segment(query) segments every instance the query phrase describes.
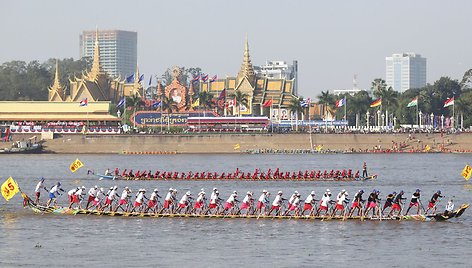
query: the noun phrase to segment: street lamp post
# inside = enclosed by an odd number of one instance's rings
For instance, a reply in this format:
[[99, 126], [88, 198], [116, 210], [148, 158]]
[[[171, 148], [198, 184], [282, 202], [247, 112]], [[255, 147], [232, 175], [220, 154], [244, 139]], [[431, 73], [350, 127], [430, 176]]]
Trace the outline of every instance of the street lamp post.
[[422, 115], [423, 115], [422, 111], [419, 111], [418, 116], [419, 114], [419, 127], [421, 130], [422, 120]]
[[393, 127], [395, 128], [396, 127], [396, 123], [397, 119], [396, 116], [394, 116], [393, 121]]
[[377, 125], [379, 128], [380, 124], [380, 119], [381, 121], [380, 113], [381, 113], [379, 109], [377, 112]]
[[445, 128], [444, 127], [444, 115], [441, 115], [441, 129]]
[[383, 114], [381, 115], [382, 119], [382, 126], [386, 126], [385, 119], [385, 114]]
[[370, 124], [369, 120], [370, 122], [369, 118], [370, 120], [370, 113], [368, 110], [366, 113], [366, 121], [367, 129], [369, 129]]
[[434, 115], [432, 112], [430, 116], [431, 122], [430, 121], [431, 127], [432, 130], [434, 127]]

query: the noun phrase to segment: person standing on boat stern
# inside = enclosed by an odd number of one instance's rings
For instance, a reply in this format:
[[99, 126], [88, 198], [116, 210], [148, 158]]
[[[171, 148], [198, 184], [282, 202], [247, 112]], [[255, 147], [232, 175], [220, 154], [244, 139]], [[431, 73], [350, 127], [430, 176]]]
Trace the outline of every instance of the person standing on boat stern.
[[37, 204], [39, 205], [40, 194], [40, 190], [43, 189], [46, 191], [48, 191], [47, 189], [44, 185], [45, 178], [41, 178], [37, 184], [35, 190], [35, 204]]
[[368, 178], [367, 167], [366, 162], [363, 162], [363, 164], [362, 171], [363, 169], [362, 177], [366, 178], [367, 176]]
[[392, 207], [393, 206], [393, 202], [395, 198], [397, 193], [395, 192], [392, 193], [388, 195], [387, 195], [385, 203], [381, 212], [382, 216], [384, 212], [388, 207]]
[[314, 206], [316, 203], [315, 197], [315, 193], [313, 190], [306, 198], [304, 202], [304, 205], [303, 210], [301, 214], [303, 216], [306, 210], [310, 211], [309, 214], [309, 216], [313, 216], [315, 211], [315, 207]]
[[88, 198], [85, 209], [88, 209], [90, 204], [91, 203], [92, 203], [95, 198], [98, 191], [98, 187], [96, 184], [94, 187], [89, 189], [88, 194]]
[[412, 207], [415, 206], [417, 207], [417, 214], [420, 215], [420, 194], [421, 190], [420, 189], [416, 189], [416, 190], [413, 194], [410, 201], [409, 207], [406, 212], [405, 215], [408, 215], [409, 212]]
[[387, 215], [390, 217], [393, 215], [394, 211], [398, 211], [397, 216], [397, 217], [400, 216], [402, 209], [402, 204], [403, 206], [402, 200], [406, 200], [406, 198], [403, 198], [404, 191], [402, 189], [395, 197], [393, 203], [392, 208], [389, 214]]
[[438, 201], [440, 200], [439, 198], [445, 197], [441, 195], [441, 191], [439, 190], [435, 193], [434, 193], [430, 200], [427, 210], [426, 209], [425, 214], [427, 214], [431, 208], [432, 210], [432, 214], [435, 214], [436, 210], [436, 206]]
[[452, 199], [450, 199], [450, 200], [447, 204], [445, 209], [444, 216], [448, 216], [452, 214], [454, 210], [454, 204]]

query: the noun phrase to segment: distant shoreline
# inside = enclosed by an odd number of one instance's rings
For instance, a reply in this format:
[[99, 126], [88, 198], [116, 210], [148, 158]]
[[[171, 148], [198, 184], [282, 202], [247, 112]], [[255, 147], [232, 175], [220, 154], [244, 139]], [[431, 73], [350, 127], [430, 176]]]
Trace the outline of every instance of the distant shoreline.
[[[429, 134], [424, 133], [411, 135], [402, 133], [386, 134], [312, 134], [310, 143], [310, 134], [305, 133], [301, 134], [204, 134], [142, 135], [80, 135], [72, 134], [60, 135], [52, 140], [45, 140], [44, 145], [45, 150], [50, 153], [79, 154], [145, 154], [228, 153], [312, 153], [313, 151], [323, 153], [417, 153], [421, 152], [440, 153], [472, 153], [472, 133], [448, 134], [433, 133]], [[33, 136], [32, 134], [14, 134], [13, 140], [26, 139]], [[0, 143], [0, 147], [9, 147], [10, 143]], [[313, 144], [313, 148], [309, 147]]]

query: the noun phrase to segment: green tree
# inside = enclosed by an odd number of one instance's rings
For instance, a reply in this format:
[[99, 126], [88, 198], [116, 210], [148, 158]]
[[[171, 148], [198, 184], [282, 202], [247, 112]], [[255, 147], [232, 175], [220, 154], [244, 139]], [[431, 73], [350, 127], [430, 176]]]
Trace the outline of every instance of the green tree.
[[235, 105], [237, 110], [238, 116], [240, 116], [240, 106], [238, 105], [244, 105], [242, 106], [248, 107], [248, 103], [249, 103], [248, 99], [249, 95], [239, 90], [235, 90], [230, 96], [230, 98], [234, 98], [236, 101]]
[[362, 91], [355, 93], [351, 98], [348, 94], [346, 103], [347, 102], [346, 106], [347, 110], [347, 118], [350, 123], [348, 124], [356, 126], [360, 126], [361, 124], [360, 122], [365, 120], [365, 115], [372, 100], [367, 91]]
[[320, 95], [318, 95], [318, 104], [321, 104], [322, 106], [322, 112], [323, 116], [325, 116], [327, 111], [328, 111], [328, 108], [332, 109], [335, 103], [335, 99], [334, 95], [330, 94], [329, 91], [322, 91]]
[[205, 91], [198, 93], [199, 99], [199, 105], [201, 108], [202, 106], [204, 110], [213, 108], [213, 94], [210, 93], [206, 91]]

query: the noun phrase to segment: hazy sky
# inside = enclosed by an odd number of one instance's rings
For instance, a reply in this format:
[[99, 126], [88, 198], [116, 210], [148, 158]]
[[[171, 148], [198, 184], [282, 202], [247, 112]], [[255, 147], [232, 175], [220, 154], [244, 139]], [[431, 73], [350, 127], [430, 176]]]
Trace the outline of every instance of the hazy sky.
[[470, 28], [470, 13], [472, 9], [472, 1], [408, 0], [383, 1], [379, 0], [333, 1], [262, 0], [140, 1], [101, 1], [91, 0], [71, 1], [3, 0], [0, 12], [0, 63], [12, 60], [45, 60], [49, 58], [79, 57], [79, 34], [84, 30], [94, 30], [97, 24], [100, 29], [118, 29], [138, 31], [138, 64], [144, 75], [161, 74], [169, 67], [176, 65], [190, 67], [200, 67], [207, 73], [221, 77], [236, 75], [241, 65], [246, 33], [249, 39], [251, 59], [254, 65], [262, 65], [267, 60], [299, 60], [299, 93], [305, 97], [316, 97], [321, 91], [352, 87], [353, 74], [358, 74], [359, 87], [368, 88], [372, 80], [378, 77], [385, 78], [385, 57], [393, 53], [406, 52], [416, 52], [427, 58], [427, 80], [430, 84], [442, 76], [449, 76], [460, 80], [465, 71], [472, 68], [472, 34]]

